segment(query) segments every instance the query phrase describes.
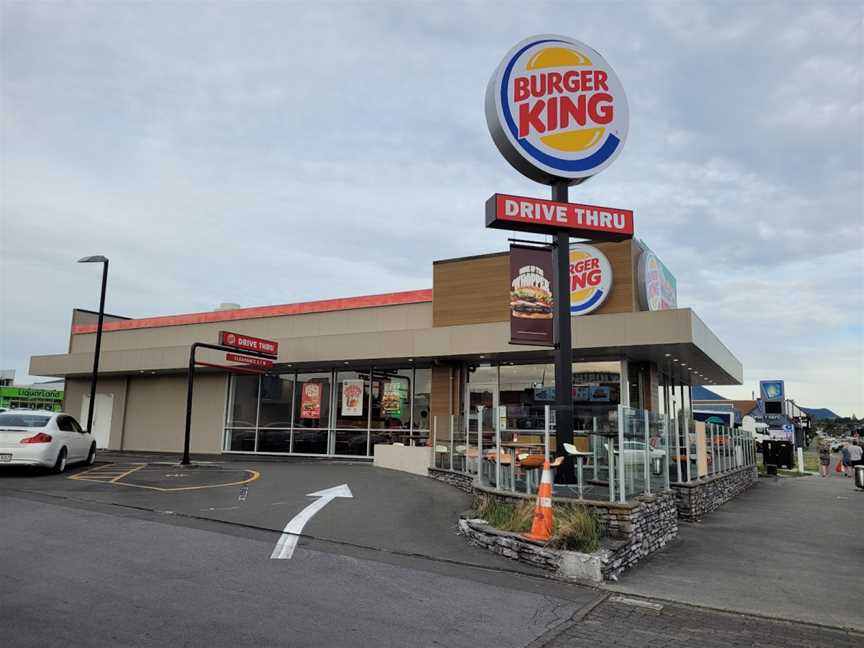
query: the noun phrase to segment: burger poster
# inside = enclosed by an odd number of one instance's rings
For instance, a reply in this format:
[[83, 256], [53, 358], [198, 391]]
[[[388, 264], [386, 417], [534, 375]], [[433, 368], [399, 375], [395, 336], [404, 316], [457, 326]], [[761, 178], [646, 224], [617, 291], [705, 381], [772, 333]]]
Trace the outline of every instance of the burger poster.
[[554, 346], [552, 274], [552, 252], [546, 249], [512, 245], [510, 249], [510, 306], [511, 344], [525, 344], [547, 346]]
[[403, 400], [402, 387], [399, 383], [391, 381], [385, 384], [381, 405], [382, 413], [387, 416], [398, 418], [402, 416], [402, 404]]
[[301, 419], [320, 419], [321, 413], [321, 405], [322, 387], [321, 383], [304, 383], [302, 386], [301, 399], [301, 410], [300, 415]]
[[363, 412], [364, 380], [360, 379], [351, 379], [342, 381], [342, 416], [361, 416]]

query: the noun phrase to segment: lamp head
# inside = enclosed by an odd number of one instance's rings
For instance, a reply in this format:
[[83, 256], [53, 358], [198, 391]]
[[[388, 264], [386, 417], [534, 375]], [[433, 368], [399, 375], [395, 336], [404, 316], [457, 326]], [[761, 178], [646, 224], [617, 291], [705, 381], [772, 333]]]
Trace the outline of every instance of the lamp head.
[[84, 257], [78, 260], [78, 263], [107, 263], [108, 259], [104, 256], [100, 255], [96, 255], [94, 256], [90, 256]]

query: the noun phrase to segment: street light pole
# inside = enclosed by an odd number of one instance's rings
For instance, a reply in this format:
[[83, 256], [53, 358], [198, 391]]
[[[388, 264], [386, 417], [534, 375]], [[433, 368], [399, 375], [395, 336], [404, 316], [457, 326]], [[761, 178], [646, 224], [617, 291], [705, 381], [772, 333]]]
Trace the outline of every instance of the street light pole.
[[109, 260], [105, 257], [100, 255], [96, 256], [84, 257], [77, 262], [82, 263], [103, 263], [103, 268], [97, 329], [90, 389], [90, 397], [87, 420], [86, 431], [92, 435], [92, 425], [94, 413], [96, 391], [103, 324]]

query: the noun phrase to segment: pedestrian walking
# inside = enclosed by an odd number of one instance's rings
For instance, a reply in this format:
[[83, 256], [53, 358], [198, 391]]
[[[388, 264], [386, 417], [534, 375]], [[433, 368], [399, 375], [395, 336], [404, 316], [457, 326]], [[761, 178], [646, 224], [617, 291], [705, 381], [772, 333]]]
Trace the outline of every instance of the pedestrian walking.
[[848, 446], [849, 462], [847, 473], [849, 477], [854, 477], [854, 468], [859, 465], [863, 465], [862, 457], [864, 457], [864, 448], [862, 448], [858, 440], [854, 440], [851, 445]]
[[842, 446], [841, 451], [841, 458], [843, 469], [844, 475], [849, 478], [851, 475], [849, 443], [847, 443]]
[[821, 477], [827, 477], [829, 468], [831, 461], [831, 454], [830, 443], [824, 439], [820, 442], [818, 451], [819, 457], [819, 469]]

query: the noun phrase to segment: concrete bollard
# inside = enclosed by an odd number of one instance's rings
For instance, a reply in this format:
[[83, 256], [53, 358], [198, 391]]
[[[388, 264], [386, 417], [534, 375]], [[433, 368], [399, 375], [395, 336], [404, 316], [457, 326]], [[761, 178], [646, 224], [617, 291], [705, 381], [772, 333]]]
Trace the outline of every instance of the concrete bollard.
[[801, 475], [805, 473], [805, 468], [803, 450], [800, 446], [797, 450], [798, 471]]

